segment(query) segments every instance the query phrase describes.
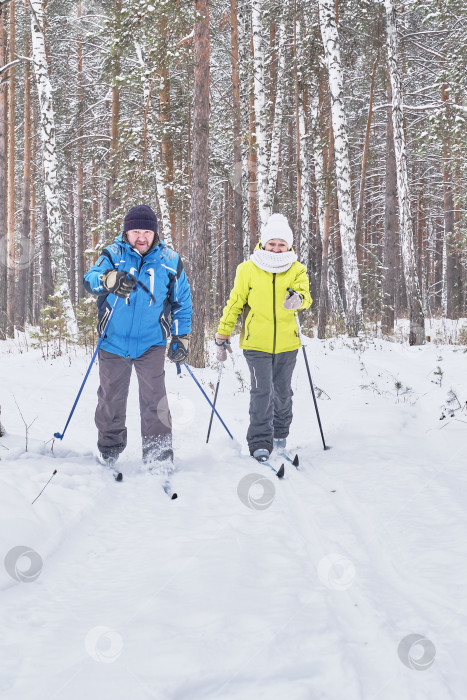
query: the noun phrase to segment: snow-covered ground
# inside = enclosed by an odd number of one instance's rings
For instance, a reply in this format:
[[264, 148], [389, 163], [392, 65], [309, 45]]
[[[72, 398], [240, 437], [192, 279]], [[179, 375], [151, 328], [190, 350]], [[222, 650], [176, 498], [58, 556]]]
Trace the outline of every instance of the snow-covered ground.
[[[167, 363], [167, 384], [173, 417], [177, 470], [173, 482], [180, 497], [172, 502], [162, 490], [159, 479], [143, 471], [139, 461], [139, 423], [136, 382], [132, 384], [128, 411], [129, 445], [121, 460], [124, 482], [119, 484], [94, 460], [96, 432], [93, 421], [98, 374], [94, 368], [62, 444], [47, 442], [63, 427], [90, 358], [81, 353], [45, 361], [37, 350], [18, 354], [17, 343], [0, 343], [0, 402], [6, 435], [0, 439], [0, 587], [1, 591], [0, 696], [10, 700], [102, 700], [207, 700], [320, 700], [464, 700], [467, 696], [467, 481], [466, 459], [467, 415], [466, 347], [430, 344], [414, 348], [398, 343], [340, 338], [323, 341], [308, 339], [306, 345], [326, 441], [333, 449], [323, 450], [301, 351], [294, 376], [294, 421], [288, 443], [293, 453], [298, 450], [303, 471], [287, 463], [283, 481], [247, 456], [245, 437], [248, 421], [248, 373], [238, 346], [224, 369], [217, 409], [236, 439], [232, 442], [216, 419], [209, 444], [205, 445], [210, 408], [187, 372], [177, 378], [174, 366]], [[214, 367], [195, 371], [211, 397], [218, 370]], [[56, 475], [36, 502], [31, 504], [56, 469]], [[29, 427], [27, 452], [23, 420]]]

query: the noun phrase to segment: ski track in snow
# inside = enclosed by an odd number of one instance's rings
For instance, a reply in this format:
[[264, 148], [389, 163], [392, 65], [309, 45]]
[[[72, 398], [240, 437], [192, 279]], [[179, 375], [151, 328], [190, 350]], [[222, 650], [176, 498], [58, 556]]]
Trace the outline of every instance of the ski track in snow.
[[[17, 357], [2, 346], [2, 417], [9, 434], [0, 439], [1, 559], [15, 546], [28, 545], [40, 554], [44, 565], [33, 583], [17, 582], [3, 566], [0, 575], [2, 641], [0, 695], [10, 700], [65, 699], [249, 700], [258, 698], [298, 700], [463, 700], [466, 696], [467, 528], [464, 413], [441, 424], [438, 419], [450, 387], [465, 401], [465, 354], [451, 347], [409, 348], [379, 341], [362, 346], [350, 341], [307, 341], [312, 374], [325, 394], [318, 402], [329, 452], [322, 448], [303, 360], [299, 357], [294, 377], [294, 422], [288, 443], [292, 454], [297, 447], [302, 468], [299, 472], [286, 460], [283, 481], [247, 456], [243, 442], [248, 420], [248, 390], [241, 390], [248, 373], [239, 349], [224, 373], [217, 407], [236, 439], [232, 443], [216, 421], [209, 446], [205, 442], [210, 409], [188, 374], [179, 379], [168, 363], [167, 382], [173, 418], [177, 468], [172, 483], [180, 498], [172, 502], [162, 490], [162, 480], [139, 468], [137, 397], [132, 383], [128, 411], [129, 445], [121, 460], [123, 484], [95, 462], [93, 417], [98, 374], [94, 369], [67, 434], [52, 454], [43, 442], [64, 424], [86, 365], [84, 356], [45, 362], [34, 351]], [[418, 671], [404, 666], [398, 655], [398, 644], [409, 634], [421, 634], [433, 643], [437, 656], [428, 670]], [[242, 477], [258, 473], [273, 496], [271, 506], [261, 510], [246, 507], [237, 493]], [[24, 430], [12, 394], [29, 422], [38, 415], [30, 431], [29, 452], [24, 452]], [[196, 370], [210, 396], [217, 372]], [[30, 504], [56, 468], [58, 472], [34, 505]], [[443, 386], [435, 385], [433, 371], [443, 366]], [[250, 487], [250, 498], [261, 498], [261, 487]], [[396, 379], [407, 392], [397, 395]]]

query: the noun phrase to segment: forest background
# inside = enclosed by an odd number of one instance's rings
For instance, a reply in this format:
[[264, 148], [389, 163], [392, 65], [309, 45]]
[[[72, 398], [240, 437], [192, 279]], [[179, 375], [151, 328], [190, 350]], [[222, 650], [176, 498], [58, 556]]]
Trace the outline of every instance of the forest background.
[[81, 275], [120, 231], [126, 209], [147, 202], [159, 215], [161, 238], [181, 254], [192, 288], [195, 308], [191, 363], [204, 366], [205, 340], [213, 330], [232, 285], [236, 266], [249, 256], [269, 215], [276, 210], [286, 215], [294, 232], [295, 250], [308, 269], [314, 303], [302, 322], [304, 330], [321, 338], [344, 331], [353, 337], [366, 328], [390, 338], [398, 318], [410, 318], [409, 343], [425, 343], [425, 318], [441, 316], [451, 319], [466, 318], [467, 235], [466, 206], [466, 63], [467, 9], [463, 0], [383, 0], [283, 0], [112, 0], [5, 0], [0, 7], [0, 340], [33, 326], [32, 335], [48, 351], [72, 340], [95, 345], [95, 302], [85, 296]]

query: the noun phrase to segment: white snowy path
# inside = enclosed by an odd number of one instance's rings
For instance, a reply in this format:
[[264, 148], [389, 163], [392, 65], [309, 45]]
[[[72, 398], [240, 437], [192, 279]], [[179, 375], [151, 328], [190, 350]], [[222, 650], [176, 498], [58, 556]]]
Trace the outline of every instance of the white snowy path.
[[[42, 568], [33, 582], [18, 582], [3, 564], [0, 573], [1, 605], [0, 696], [9, 700], [60, 699], [252, 700], [258, 698], [298, 700], [464, 700], [467, 695], [467, 536], [466, 411], [438, 420], [451, 388], [463, 403], [467, 398], [465, 348], [431, 346], [412, 348], [395, 344], [308, 340], [308, 356], [316, 385], [326, 392], [318, 402], [329, 451], [323, 451], [303, 360], [299, 355], [294, 381], [294, 421], [288, 444], [299, 450], [303, 472], [287, 464], [283, 482], [246, 456], [244, 437], [248, 420], [248, 399], [246, 367], [239, 351], [225, 369], [218, 408], [237, 440], [233, 444], [216, 421], [210, 443], [205, 445], [209, 408], [190, 376], [176, 377], [174, 367], [167, 365], [167, 381], [173, 417], [178, 471], [173, 480], [180, 499], [170, 502], [155, 478], [139, 469], [137, 398], [132, 384], [128, 419], [130, 443], [122, 459], [123, 483], [119, 484], [94, 461], [94, 411], [98, 372], [94, 369], [67, 434], [52, 456], [44, 442], [57, 430], [62, 430], [89, 359], [80, 356], [43, 362], [35, 351], [15, 356], [12, 344], [0, 344], [2, 419], [9, 433], [0, 440], [0, 559], [19, 544], [30, 547], [42, 557]], [[409, 668], [398, 658], [399, 643], [411, 633], [426, 637], [434, 650], [424, 671]], [[242, 478], [254, 472], [263, 476], [273, 503], [262, 511], [247, 507], [236, 490]], [[218, 372], [208, 369], [196, 372], [210, 396]], [[24, 430], [13, 395], [31, 426], [29, 452], [24, 452]], [[55, 469], [59, 471], [35, 505], [30, 504]], [[415, 663], [424, 650], [418, 645], [411, 652]], [[258, 486], [250, 488], [251, 499], [262, 497]], [[27, 558], [18, 561], [18, 572], [28, 569]]]

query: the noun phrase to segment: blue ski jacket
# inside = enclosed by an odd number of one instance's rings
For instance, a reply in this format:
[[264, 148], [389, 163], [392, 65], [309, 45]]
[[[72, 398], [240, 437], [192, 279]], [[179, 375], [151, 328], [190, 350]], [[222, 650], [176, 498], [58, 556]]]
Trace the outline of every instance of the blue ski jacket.
[[161, 242], [142, 257], [129, 243], [123, 241], [120, 234], [113, 243], [105, 248], [97, 261], [84, 276], [84, 286], [87, 291], [97, 296], [98, 314], [98, 330], [100, 335], [103, 329], [117, 297], [106, 291], [102, 284], [102, 274], [113, 268], [131, 273], [149, 289], [156, 299], [155, 303], [145, 291], [137, 285], [127, 299], [119, 298], [113, 315], [101, 345], [103, 350], [132, 359], [139, 357], [152, 346], [165, 346], [168, 335], [182, 335], [190, 333], [192, 308], [190, 287], [179, 255]]

